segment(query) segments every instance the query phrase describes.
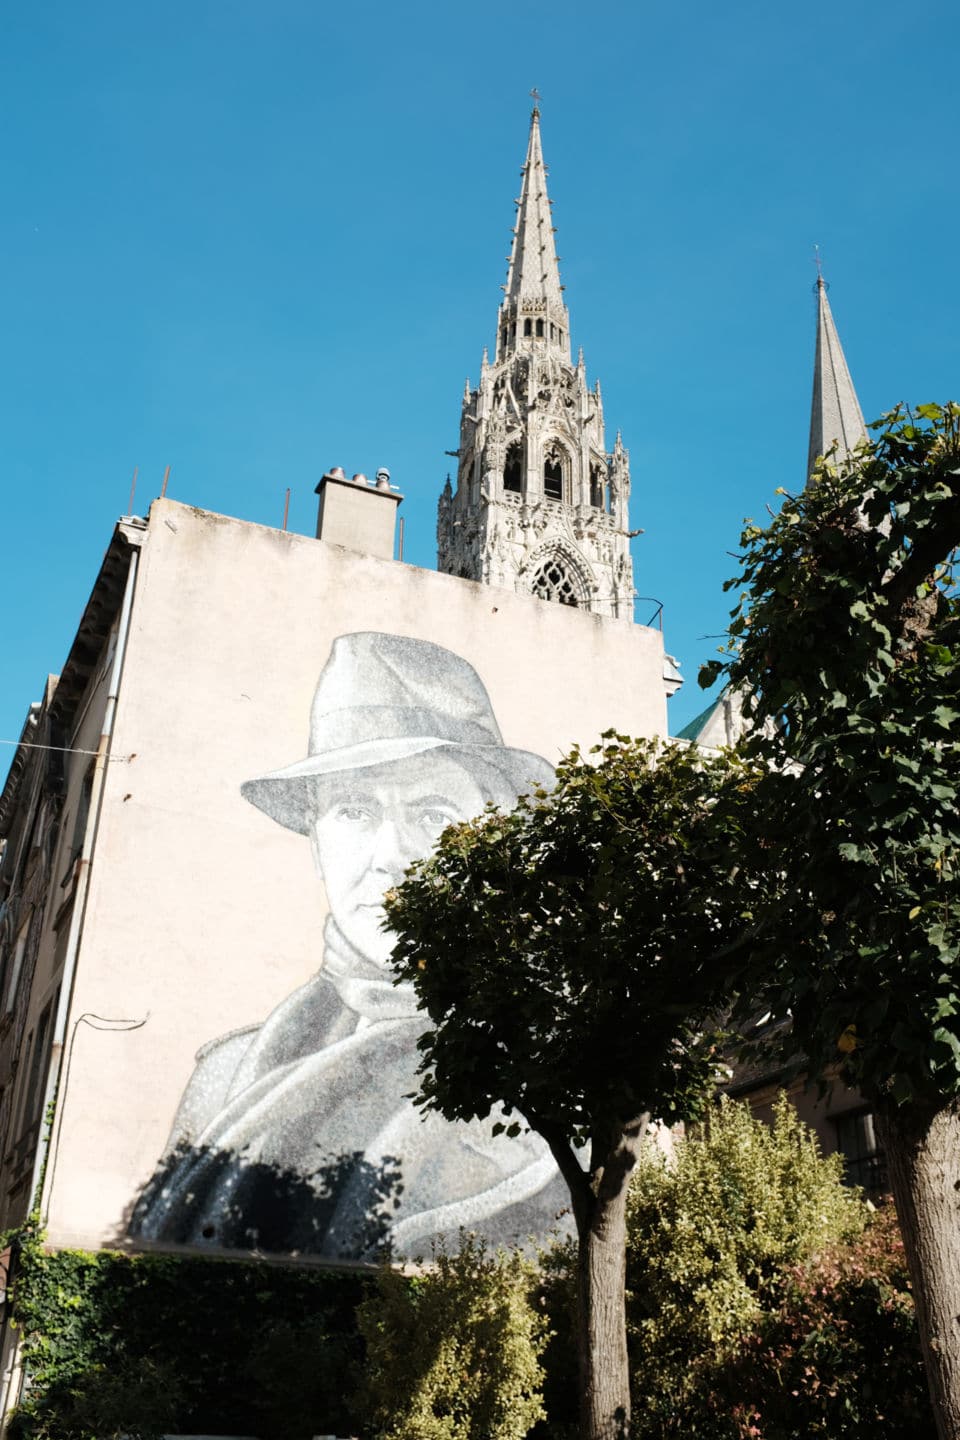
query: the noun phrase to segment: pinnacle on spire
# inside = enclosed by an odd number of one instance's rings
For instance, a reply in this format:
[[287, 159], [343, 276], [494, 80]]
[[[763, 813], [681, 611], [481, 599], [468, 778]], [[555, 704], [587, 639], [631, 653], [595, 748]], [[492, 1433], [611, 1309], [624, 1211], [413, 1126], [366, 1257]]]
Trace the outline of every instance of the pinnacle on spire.
[[817, 284], [818, 302], [817, 336], [807, 475], [811, 475], [817, 457], [827, 452], [836, 441], [838, 460], [845, 460], [866, 435], [864, 420], [832, 315], [822, 274], [818, 274]]
[[528, 143], [506, 287], [507, 301], [516, 306], [523, 300], [541, 299], [562, 310], [563, 302], [541, 142], [539, 118], [539, 106], [536, 102], [531, 117]]

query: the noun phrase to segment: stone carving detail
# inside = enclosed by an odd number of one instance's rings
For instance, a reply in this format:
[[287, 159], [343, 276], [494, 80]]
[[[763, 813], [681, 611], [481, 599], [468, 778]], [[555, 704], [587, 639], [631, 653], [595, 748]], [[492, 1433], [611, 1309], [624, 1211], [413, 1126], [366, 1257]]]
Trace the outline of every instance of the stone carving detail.
[[[581, 607], [605, 615], [632, 618], [634, 594], [628, 540], [629, 457], [618, 435], [612, 451], [606, 450], [600, 392], [588, 390], [584, 366], [573, 366], [546, 337], [526, 355], [511, 349], [483, 369], [478, 387], [465, 396], [461, 435], [464, 439], [457, 491], [441, 495], [438, 511], [438, 557], [441, 570]], [[557, 574], [532, 571], [531, 559], [555, 541], [570, 553], [554, 561]], [[515, 457], [507, 489], [503, 483], [508, 451], [516, 457], [516, 446], [522, 457], [519, 482]], [[570, 577], [593, 573], [596, 582], [588, 584]], [[483, 480], [474, 495], [470, 480], [478, 472]]]
[[553, 557], [544, 563], [535, 576], [531, 586], [531, 593], [539, 597], [575, 607], [579, 605], [577, 589], [572, 578], [560, 559]]

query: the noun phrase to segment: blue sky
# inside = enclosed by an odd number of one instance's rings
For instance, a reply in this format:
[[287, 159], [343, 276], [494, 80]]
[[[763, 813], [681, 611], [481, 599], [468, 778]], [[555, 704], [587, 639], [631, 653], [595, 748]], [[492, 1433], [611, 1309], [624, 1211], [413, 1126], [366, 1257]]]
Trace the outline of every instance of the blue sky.
[[177, 0], [155, 6], [116, 0], [7, 0], [0, 35], [4, 200], [0, 229], [3, 680], [0, 686], [0, 739], [14, 739], [46, 673], [61, 666], [117, 515], [126, 511], [132, 470], [139, 466], [136, 510], [144, 511], [169, 463], [173, 498], [277, 526], [291, 486], [290, 528], [313, 533], [316, 479], [332, 463], [370, 472], [386, 464], [405, 495], [406, 559], [433, 566], [435, 503], [457, 440], [460, 392], [492, 340], [534, 85], [542, 91], [542, 128], [574, 342], [602, 384], [610, 443], [618, 426], [631, 453], [636, 588], [663, 601], [667, 647], [680, 659], [688, 683], [670, 705], [674, 730], [703, 707], [697, 665], [715, 651], [730, 603], [721, 590], [744, 516], [760, 516], [777, 487], [803, 484], [814, 344], [813, 245], [819, 243], [841, 339], [868, 419], [900, 400], [957, 399], [956, 156], [959, 10], [955, 3], [752, 4], [529, 1], [329, 5], [316, 0]]

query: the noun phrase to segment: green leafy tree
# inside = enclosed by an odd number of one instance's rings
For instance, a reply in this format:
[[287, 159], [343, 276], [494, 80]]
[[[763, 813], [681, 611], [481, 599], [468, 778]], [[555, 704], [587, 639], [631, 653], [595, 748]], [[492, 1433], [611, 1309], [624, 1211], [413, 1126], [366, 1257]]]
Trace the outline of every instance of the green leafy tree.
[[358, 1322], [367, 1346], [367, 1364], [360, 1402], [376, 1435], [385, 1440], [521, 1440], [544, 1413], [541, 1399], [542, 1369], [539, 1361], [546, 1342], [546, 1321], [530, 1301], [535, 1279], [533, 1267], [517, 1252], [488, 1255], [481, 1242], [462, 1234], [460, 1251], [454, 1255], [438, 1248], [432, 1268], [417, 1276], [408, 1276], [384, 1266], [378, 1276], [378, 1291], [359, 1307]]
[[941, 1440], [960, 1438], [960, 811], [960, 607], [953, 570], [960, 536], [960, 407], [954, 404], [891, 412], [876, 438], [846, 464], [824, 462], [803, 494], [788, 498], [768, 526], [746, 528], [728, 654], [705, 669], [700, 681], [709, 683], [722, 673], [746, 694], [754, 723], [749, 749], [768, 769], [755, 794], [771, 872], [779, 876], [777, 903], [760, 898], [751, 997], [791, 1024], [791, 1042], [802, 1050], [814, 1074], [857, 1086], [876, 1110], [913, 1280], [928, 1377]]
[[627, 1432], [630, 1407], [624, 1304], [625, 1229], [628, 1182], [653, 1116], [670, 1123], [700, 1115], [714, 1075], [713, 1020], [749, 941], [758, 877], [745, 862], [740, 842], [755, 776], [736, 761], [609, 735], [591, 762], [576, 751], [558, 767], [556, 791], [532, 796], [507, 816], [495, 813], [445, 831], [435, 852], [386, 900], [388, 923], [398, 937], [393, 959], [398, 978], [414, 984], [430, 1024], [421, 1041], [421, 1104], [452, 1119], [487, 1118], [500, 1105], [507, 1113], [493, 1128], [516, 1132], [524, 1122], [546, 1139], [569, 1189], [577, 1229], [581, 1427], [585, 1440], [604, 1440]]

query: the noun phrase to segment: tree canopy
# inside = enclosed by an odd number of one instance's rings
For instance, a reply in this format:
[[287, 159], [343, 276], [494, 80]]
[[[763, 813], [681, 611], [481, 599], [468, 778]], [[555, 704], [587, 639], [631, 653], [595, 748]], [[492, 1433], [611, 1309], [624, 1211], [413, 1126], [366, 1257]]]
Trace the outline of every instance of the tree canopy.
[[[511, 814], [496, 813], [447, 829], [436, 850], [386, 901], [389, 924], [399, 935], [392, 962], [400, 978], [414, 983], [431, 1025], [422, 1040], [421, 1103], [452, 1118], [485, 1118], [499, 1101], [544, 1133], [561, 1134], [573, 1146], [605, 1141], [612, 1131], [647, 1112], [669, 1123], [699, 1114], [717, 1065], [712, 1040], [718, 1003], [744, 951], [752, 913], [744, 868], [731, 862], [736, 826], [755, 777], [736, 762], [609, 733], [587, 758], [576, 750], [558, 766], [556, 791], [525, 797]], [[734, 802], [717, 809], [721, 790]]]
[[801, 495], [787, 497], [769, 526], [744, 529], [738, 604], [733, 613], [728, 657], [705, 668], [702, 684], [722, 673], [745, 693], [754, 725], [749, 748], [769, 768], [756, 795], [770, 861], [786, 882], [764, 915], [757, 973], [773, 1012], [791, 1016], [793, 1035], [818, 1072], [839, 1066], [847, 1080], [875, 1097], [936, 1103], [960, 1095], [960, 911], [957, 904], [960, 879], [960, 664], [960, 609], [953, 570], [960, 533], [960, 406], [931, 406], [887, 416], [877, 440], [843, 465], [826, 460]]

